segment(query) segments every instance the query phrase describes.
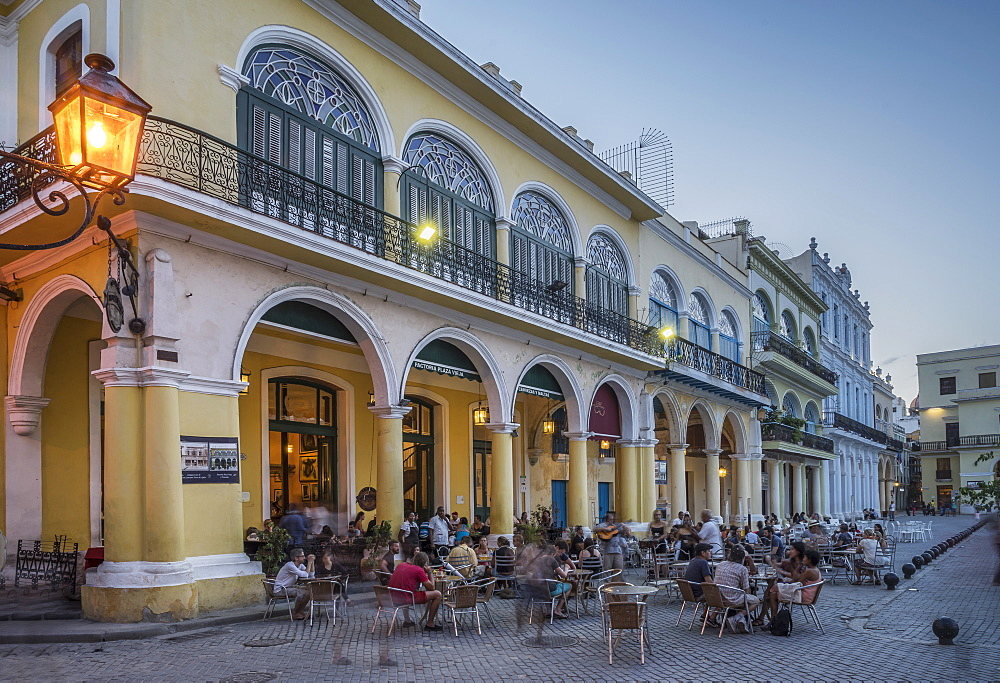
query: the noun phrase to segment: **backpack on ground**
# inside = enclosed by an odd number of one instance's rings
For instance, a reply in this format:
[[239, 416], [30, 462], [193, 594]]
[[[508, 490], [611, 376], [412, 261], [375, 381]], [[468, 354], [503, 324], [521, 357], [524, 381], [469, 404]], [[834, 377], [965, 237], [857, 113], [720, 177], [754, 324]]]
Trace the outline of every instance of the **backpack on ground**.
[[771, 625], [770, 634], [776, 636], [790, 636], [793, 628], [791, 612], [789, 608], [780, 605]]

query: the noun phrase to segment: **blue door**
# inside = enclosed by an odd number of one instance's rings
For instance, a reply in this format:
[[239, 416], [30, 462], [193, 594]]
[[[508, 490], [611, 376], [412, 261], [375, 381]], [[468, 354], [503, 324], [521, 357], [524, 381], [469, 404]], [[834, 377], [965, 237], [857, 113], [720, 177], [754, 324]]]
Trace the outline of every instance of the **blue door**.
[[557, 528], [566, 528], [567, 494], [567, 480], [551, 480], [551, 487], [552, 505], [553, 507], [552, 514], [554, 522]]
[[603, 521], [607, 513], [610, 509], [610, 483], [606, 482], [598, 482], [598, 513], [599, 519]]

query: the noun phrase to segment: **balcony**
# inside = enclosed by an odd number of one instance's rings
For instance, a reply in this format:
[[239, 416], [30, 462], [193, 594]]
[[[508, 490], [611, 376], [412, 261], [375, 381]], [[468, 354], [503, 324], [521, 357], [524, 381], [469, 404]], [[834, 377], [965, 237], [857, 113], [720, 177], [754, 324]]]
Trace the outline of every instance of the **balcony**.
[[[374, 256], [595, 335], [652, 356], [664, 357], [663, 344], [652, 327], [563, 291], [551, 291], [547, 285], [490, 258], [442, 238], [427, 246], [416, 240], [414, 225], [199, 131], [172, 121], [149, 117], [143, 136], [137, 173], [159, 178], [366, 252]], [[19, 149], [19, 153], [49, 161], [54, 158], [53, 133], [48, 130]], [[25, 181], [14, 178], [5, 186], [0, 186], [0, 212], [31, 195]]]
[[944, 451], [948, 450], [949, 446], [948, 441], [921, 441], [913, 444], [913, 451], [924, 453]]
[[796, 430], [790, 426], [778, 423], [764, 423], [761, 427], [763, 441], [775, 441], [795, 444], [832, 454], [834, 450], [834, 440], [818, 435], [800, 431], [796, 435]]
[[670, 341], [667, 351], [668, 355], [668, 360], [723, 380], [735, 386], [765, 397], [764, 375], [751, 370], [740, 364], [682, 338], [676, 337]]
[[952, 481], [952, 470], [936, 470], [935, 475], [935, 481]]
[[960, 436], [957, 441], [957, 444], [951, 444], [952, 446], [965, 447], [990, 446], [1000, 446], [1000, 434], [987, 434], [981, 435]]
[[885, 433], [856, 421], [838, 413], [824, 413], [824, 424], [829, 427], [843, 430], [877, 443], [888, 445], [890, 439]]
[[811, 373], [830, 384], [836, 385], [838, 380], [838, 374], [823, 365], [806, 352], [798, 348], [791, 342], [769, 331], [761, 331], [752, 333], [752, 347], [755, 352], [764, 352], [769, 351], [777, 353], [790, 360]]

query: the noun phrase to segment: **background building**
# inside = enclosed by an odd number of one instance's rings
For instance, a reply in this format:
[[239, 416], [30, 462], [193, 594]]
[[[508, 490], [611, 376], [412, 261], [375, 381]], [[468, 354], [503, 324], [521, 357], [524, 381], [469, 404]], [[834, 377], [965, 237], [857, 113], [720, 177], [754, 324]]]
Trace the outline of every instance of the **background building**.
[[[922, 501], [935, 505], [938, 509], [947, 508], [960, 487], [978, 488], [982, 483], [996, 479], [1000, 474], [1000, 423], [1000, 389], [997, 385], [997, 374], [1000, 367], [1000, 344], [917, 355], [919, 390], [919, 450], [922, 472]], [[975, 512], [971, 506], [963, 505], [960, 511], [964, 513]], [[985, 462], [975, 462], [983, 455], [987, 456]]]

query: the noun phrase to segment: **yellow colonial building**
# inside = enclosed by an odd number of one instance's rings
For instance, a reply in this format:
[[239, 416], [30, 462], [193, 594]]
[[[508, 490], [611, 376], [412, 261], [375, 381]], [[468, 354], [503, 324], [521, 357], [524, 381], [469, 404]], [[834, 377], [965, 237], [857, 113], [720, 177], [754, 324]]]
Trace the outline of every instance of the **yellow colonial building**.
[[[116, 62], [115, 74], [152, 105], [127, 202], [101, 205], [139, 266], [136, 307], [116, 331], [103, 312], [103, 293], [116, 272], [105, 233], [93, 227], [57, 249], [0, 252], [0, 279], [15, 296], [0, 308], [6, 389], [0, 527], [10, 540], [67, 536], [83, 548], [104, 546], [105, 563], [86, 574], [84, 614], [98, 620], [178, 619], [261, 600], [260, 567], [242, 552], [245, 529], [296, 506], [317, 510], [341, 534], [363, 503], [396, 527], [410, 509], [424, 518], [438, 506], [491, 520], [493, 534], [511, 534], [515, 514], [549, 505], [563, 524], [588, 526], [608, 508], [637, 523], [648, 520], [654, 507], [760, 512], [758, 469], [731, 465], [762, 457], [757, 408], [767, 403], [762, 375], [747, 368], [751, 323], [746, 241], [719, 240], [675, 220], [631, 178], [596, 157], [592, 144], [543, 116], [493, 64], [477, 65], [420, 21], [417, 5], [391, 0], [245, 0], [214, 3], [16, 0], [0, 6], [0, 71], [5, 79], [0, 139], [22, 141], [21, 154], [54, 160], [49, 103], [81, 74], [83, 55], [100, 51]], [[6, 243], [57, 240], [72, 230], [70, 218], [44, 214], [6, 164], [0, 174], [0, 230]], [[722, 486], [720, 463], [742, 478], [736, 487]], [[677, 332], [667, 344], [657, 332], [666, 326]]]
[[[921, 493], [923, 501], [934, 505], [940, 510], [950, 508], [960, 487], [976, 489], [1000, 476], [1000, 389], [997, 384], [997, 375], [1000, 370], [1000, 344], [917, 355], [919, 390], [919, 420], [920, 430], [918, 448], [921, 461]], [[972, 505], [962, 504], [958, 510], [963, 513], [974, 513]]]

